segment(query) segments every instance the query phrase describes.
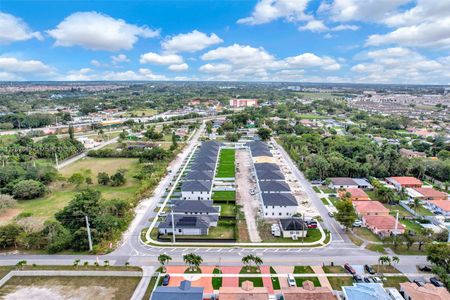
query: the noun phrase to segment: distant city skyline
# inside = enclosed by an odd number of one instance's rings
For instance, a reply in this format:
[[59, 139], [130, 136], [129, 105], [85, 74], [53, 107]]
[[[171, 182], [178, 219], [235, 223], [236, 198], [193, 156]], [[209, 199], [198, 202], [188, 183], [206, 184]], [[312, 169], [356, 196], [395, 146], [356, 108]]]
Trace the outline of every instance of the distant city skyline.
[[218, 1], [208, 0], [186, 1], [180, 0], [160, 1], [55, 1], [25, 0], [21, 1], [3, 0], [0, 6], [0, 81], [45, 80], [77, 81], [114, 80], [196, 80], [326, 82], [432, 84], [450, 84], [450, 0], [298, 0]]

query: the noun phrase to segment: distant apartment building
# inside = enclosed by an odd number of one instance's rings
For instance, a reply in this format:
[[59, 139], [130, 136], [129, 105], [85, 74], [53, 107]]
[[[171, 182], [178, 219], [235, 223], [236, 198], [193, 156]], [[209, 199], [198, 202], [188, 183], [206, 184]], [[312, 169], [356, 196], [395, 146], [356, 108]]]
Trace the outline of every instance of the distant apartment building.
[[229, 105], [232, 107], [238, 108], [241, 107], [254, 107], [258, 106], [258, 100], [256, 99], [230, 99]]

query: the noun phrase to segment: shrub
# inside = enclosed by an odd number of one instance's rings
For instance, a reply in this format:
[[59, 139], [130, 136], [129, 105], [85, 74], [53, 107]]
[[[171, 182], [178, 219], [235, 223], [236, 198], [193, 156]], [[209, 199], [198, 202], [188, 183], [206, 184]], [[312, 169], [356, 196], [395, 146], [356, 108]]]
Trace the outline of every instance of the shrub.
[[44, 195], [46, 193], [47, 189], [45, 185], [40, 182], [33, 180], [25, 180], [18, 182], [14, 187], [12, 193], [13, 191], [13, 196], [18, 199], [32, 199], [37, 198]]
[[16, 206], [17, 202], [12, 196], [4, 194], [0, 194], [0, 211], [5, 209], [12, 208]]

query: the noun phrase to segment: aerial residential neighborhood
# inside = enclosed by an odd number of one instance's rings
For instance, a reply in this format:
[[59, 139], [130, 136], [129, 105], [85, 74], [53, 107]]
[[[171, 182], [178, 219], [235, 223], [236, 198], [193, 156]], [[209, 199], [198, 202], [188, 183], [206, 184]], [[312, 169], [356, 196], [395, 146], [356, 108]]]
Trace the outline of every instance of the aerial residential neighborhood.
[[0, 298], [8, 300], [30, 299], [203, 300], [450, 300], [450, 0], [417, 0], [382, 1], [362, 0], [100, 1], [1, 0], [0, 13]]

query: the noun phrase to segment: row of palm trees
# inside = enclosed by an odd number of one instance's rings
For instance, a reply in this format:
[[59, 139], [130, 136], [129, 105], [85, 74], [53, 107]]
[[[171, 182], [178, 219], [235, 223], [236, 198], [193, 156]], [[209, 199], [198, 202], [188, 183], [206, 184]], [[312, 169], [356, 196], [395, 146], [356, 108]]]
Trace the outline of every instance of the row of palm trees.
[[[202, 257], [194, 253], [190, 253], [183, 256], [183, 260], [188, 267], [190, 272], [198, 271], [200, 266], [203, 261]], [[255, 255], [247, 255], [242, 258], [242, 263], [246, 266], [248, 271], [250, 271], [253, 265], [258, 269], [263, 264], [263, 260], [259, 257]], [[166, 271], [166, 266], [173, 258], [166, 254], [159, 254], [158, 259], [163, 273]]]
[[387, 265], [391, 266], [393, 262], [394, 263], [398, 263], [400, 262], [400, 258], [397, 256], [391, 256], [393, 257], [385, 256], [380, 256], [378, 260], [378, 268], [377, 272], [379, 273], [380, 264], [381, 265]]

